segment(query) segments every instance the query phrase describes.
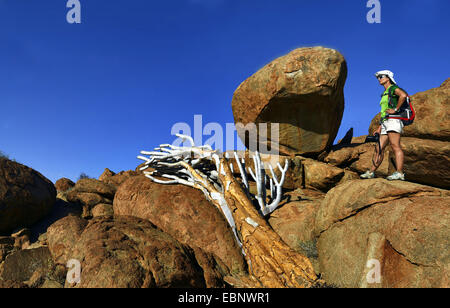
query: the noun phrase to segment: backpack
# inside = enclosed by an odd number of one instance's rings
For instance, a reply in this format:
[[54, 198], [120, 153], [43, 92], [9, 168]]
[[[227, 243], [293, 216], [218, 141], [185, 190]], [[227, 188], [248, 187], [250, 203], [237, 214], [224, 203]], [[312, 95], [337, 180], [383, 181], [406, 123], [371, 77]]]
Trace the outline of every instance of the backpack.
[[[411, 100], [407, 93], [407, 98], [398, 111], [394, 114], [389, 114], [387, 117], [390, 119], [396, 119], [401, 120], [404, 126], [411, 125], [414, 121], [416, 113], [412, 105]], [[400, 87], [395, 85], [390, 88], [388, 92], [389, 98], [389, 104], [390, 108], [395, 109], [399, 98], [399, 96], [395, 94], [395, 90]], [[402, 90], [406, 93], [407, 92], [400, 88]]]

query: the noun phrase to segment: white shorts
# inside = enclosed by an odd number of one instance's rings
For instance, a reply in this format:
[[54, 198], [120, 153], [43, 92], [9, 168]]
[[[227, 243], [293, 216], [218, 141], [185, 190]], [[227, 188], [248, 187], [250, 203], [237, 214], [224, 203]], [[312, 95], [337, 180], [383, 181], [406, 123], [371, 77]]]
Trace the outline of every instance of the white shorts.
[[402, 121], [397, 119], [388, 119], [381, 123], [381, 135], [387, 135], [387, 132], [392, 132], [390, 131], [396, 132], [401, 134], [403, 132], [403, 128], [404, 126]]

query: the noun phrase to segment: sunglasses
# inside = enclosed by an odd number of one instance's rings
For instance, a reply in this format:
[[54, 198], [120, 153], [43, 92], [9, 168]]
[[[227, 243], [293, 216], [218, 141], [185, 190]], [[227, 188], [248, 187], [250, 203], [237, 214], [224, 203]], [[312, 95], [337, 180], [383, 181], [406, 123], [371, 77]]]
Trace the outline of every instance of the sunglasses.
[[376, 77], [378, 78], [376, 79], [380, 80], [386, 77], [389, 77], [386, 75], [380, 75]]

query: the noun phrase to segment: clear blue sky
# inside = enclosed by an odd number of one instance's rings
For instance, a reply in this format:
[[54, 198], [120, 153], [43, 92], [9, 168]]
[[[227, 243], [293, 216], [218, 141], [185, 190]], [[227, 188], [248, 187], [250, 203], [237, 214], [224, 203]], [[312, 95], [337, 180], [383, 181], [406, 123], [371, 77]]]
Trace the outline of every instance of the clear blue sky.
[[176, 122], [186, 122], [192, 125], [195, 114], [201, 114], [204, 122], [232, 123], [231, 98], [237, 86], [264, 65], [296, 48], [319, 45], [337, 49], [346, 57], [349, 73], [345, 88], [346, 107], [338, 138], [343, 136], [350, 127], [354, 127], [355, 135], [366, 134], [371, 119], [379, 111], [380, 87], [372, 74], [384, 68], [394, 71], [398, 83], [411, 94], [437, 87], [450, 76], [449, 50], [450, 0], [382, 0], [381, 24], [370, 24], [366, 22], [367, 0], [172, 0], [163, 1], [143, 0], [82, 0], [82, 24], [68, 24], [66, 20], [66, 0], [0, 0], [0, 150], [16, 160], [37, 170], [53, 181], [65, 176], [75, 181], [82, 172], [97, 178], [106, 167], [116, 172], [133, 169], [141, 162], [135, 158], [141, 150], [150, 149], [162, 143], [172, 143], [171, 128]]

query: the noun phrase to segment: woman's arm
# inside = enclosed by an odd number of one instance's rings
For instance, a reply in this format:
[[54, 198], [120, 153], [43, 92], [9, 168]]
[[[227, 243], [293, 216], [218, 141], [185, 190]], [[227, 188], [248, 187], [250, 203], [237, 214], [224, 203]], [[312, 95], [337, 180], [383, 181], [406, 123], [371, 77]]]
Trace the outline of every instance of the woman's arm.
[[395, 94], [399, 96], [398, 103], [396, 109], [399, 110], [405, 101], [408, 95], [404, 91], [399, 88], [398, 88], [394, 91], [395, 93]]

